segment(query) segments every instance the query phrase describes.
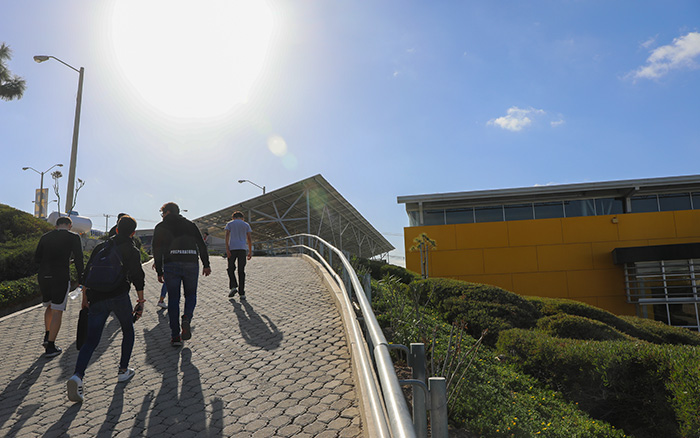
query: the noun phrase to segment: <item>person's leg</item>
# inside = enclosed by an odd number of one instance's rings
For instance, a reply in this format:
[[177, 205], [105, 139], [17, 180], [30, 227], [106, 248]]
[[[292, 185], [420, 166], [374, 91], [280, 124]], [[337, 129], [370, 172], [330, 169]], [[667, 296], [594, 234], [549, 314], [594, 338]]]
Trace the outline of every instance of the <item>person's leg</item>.
[[171, 333], [171, 337], [175, 338], [180, 335], [179, 311], [180, 297], [180, 286], [182, 279], [181, 270], [178, 263], [166, 263], [163, 268], [164, 270], [164, 281], [166, 285], [168, 297], [168, 314]]
[[229, 290], [233, 290], [239, 287], [235, 276], [236, 264], [236, 259], [235, 250], [231, 250], [231, 255], [228, 259], [228, 267], [227, 271], [229, 279]]
[[133, 308], [128, 293], [112, 299], [112, 309], [121, 326], [122, 334], [121, 354], [120, 363], [120, 370], [126, 370], [128, 367], [130, 359], [133, 349], [135, 336], [134, 332], [133, 315]]
[[111, 311], [107, 301], [99, 301], [90, 304], [88, 315], [88, 322], [87, 337], [79, 352], [74, 373], [76, 375], [82, 379], [90, 359], [95, 349], [98, 345], [107, 319]]
[[247, 254], [246, 250], [237, 250], [238, 268], [239, 292], [240, 295], [243, 296], [245, 295], [245, 268], [247, 260]]
[[49, 333], [48, 342], [55, 342], [62, 323], [62, 318], [63, 312], [62, 310], [58, 310], [51, 308], [51, 321], [49, 329]]
[[70, 282], [69, 278], [59, 278], [52, 281], [51, 292], [51, 303], [50, 307], [51, 311], [49, 329], [48, 343], [53, 343], [56, 339], [61, 326], [63, 311], [66, 309], [68, 292], [70, 288]]
[[199, 275], [199, 263], [183, 263], [183, 290], [185, 302], [183, 312], [183, 316], [192, 319], [197, 299], [196, 295]]

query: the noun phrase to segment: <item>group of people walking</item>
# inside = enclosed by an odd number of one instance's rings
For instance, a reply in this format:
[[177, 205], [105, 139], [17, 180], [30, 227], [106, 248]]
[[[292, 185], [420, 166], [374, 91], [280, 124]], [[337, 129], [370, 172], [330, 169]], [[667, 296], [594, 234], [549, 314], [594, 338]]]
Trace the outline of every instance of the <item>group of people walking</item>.
[[[120, 323], [122, 334], [121, 355], [117, 378], [118, 382], [128, 382], [135, 374], [135, 369], [128, 367], [135, 341], [134, 322], [141, 317], [146, 301], [144, 296], [145, 276], [140, 259], [140, 253], [132, 240], [138, 223], [129, 215], [120, 214], [112, 236], [94, 249], [87, 263], [84, 267], [80, 236], [70, 231], [72, 224], [70, 217], [60, 217], [56, 222], [56, 228], [42, 236], [36, 249], [35, 259], [39, 266], [39, 281], [45, 313], [45, 330], [43, 344], [47, 358], [59, 355], [63, 351], [55, 343], [67, 302], [70, 285], [70, 260], [74, 261], [79, 283], [83, 288], [82, 309], [88, 309], [86, 338], [79, 352], [73, 376], [67, 382], [68, 399], [80, 403], [84, 400], [83, 381], [90, 359], [99, 342], [108, 316], [113, 313]], [[167, 307], [172, 346], [179, 347], [192, 337], [191, 323], [196, 305], [200, 260], [202, 264], [202, 275], [207, 276], [211, 273], [207, 246], [197, 226], [180, 214], [179, 206], [172, 201], [161, 206], [162, 221], [155, 226], [152, 244], [154, 266], [159, 282], [163, 284], [159, 306]], [[225, 228], [226, 255], [228, 260], [229, 298], [239, 294], [241, 300], [245, 300], [245, 265], [252, 255], [252, 230], [240, 211], [235, 211]], [[111, 269], [103, 266], [113, 259], [119, 262], [118, 278], [108, 287], [90, 287], [96, 276], [110, 277]], [[136, 288], [137, 304], [133, 307], [129, 293], [132, 285]], [[180, 318], [181, 288], [185, 307]], [[164, 292], [169, 302], [164, 304]]]

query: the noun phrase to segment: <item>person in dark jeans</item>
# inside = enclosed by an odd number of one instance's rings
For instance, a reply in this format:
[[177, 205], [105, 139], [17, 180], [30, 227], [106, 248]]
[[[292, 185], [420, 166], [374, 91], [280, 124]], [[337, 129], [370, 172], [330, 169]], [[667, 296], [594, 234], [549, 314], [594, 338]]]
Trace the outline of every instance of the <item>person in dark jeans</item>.
[[[89, 267], [93, 258], [107, 245], [114, 244], [120, 256], [125, 274], [124, 278], [116, 288], [111, 291], [98, 291], [87, 288], [83, 296], [82, 306], [89, 309], [88, 318], [87, 338], [78, 355], [74, 375], [67, 381], [68, 399], [75, 402], [83, 402], [83, 381], [86, 369], [93, 353], [98, 345], [108, 316], [113, 313], [120, 323], [122, 334], [121, 355], [118, 373], [118, 382], [126, 382], [134, 376], [135, 370], [128, 366], [133, 348], [135, 336], [134, 331], [134, 321], [141, 317], [143, 311], [145, 276], [141, 264], [139, 251], [134, 245], [132, 237], [136, 228], [136, 221], [126, 214], [118, 222], [116, 235], [112, 239], [97, 246], [93, 251], [87, 265]], [[131, 283], [135, 286], [138, 295], [137, 306], [133, 309], [129, 294]]]
[[[228, 262], [228, 267], [227, 271], [229, 279], [229, 297], [234, 297], [238, 292], [241, 300], [245, 300], [245, 268], [247, 260], [250, 260], [252, 256], [252, 230], [249, 224], [243, 220], [244, 216], [241, 211], [235, 211], [232, 215], [232, 220], [225, 225], [225, 235], [226, 251]], [[236, 264], [238, 264], [238, 282], [236, 278]]]
[[57, 218], [56, 229], [44, 234], [40, 239], [35, 252], [35, 262], [39, 265], [38, 276], [38, 281], [42, 296], [43, 305], [46, 309], [44, 314], [45, 330], [43, 343], [46, 357], [54, 357], [61, 353], [62, 349], [54, 344], [61, 326], [63, 313], [66, 309], [67, 297], [70, 286], [70, 263], [72, 257], [79, 280], [83, 272], [83, 257], [81, 240], [79, 235], [70, 231], [72, 227], [72, 220], [67, 216]]
[[[159, 282], [166, 285], [168, 296], [168, 313], [171, 332], [171, 345], [177, 347], [182, 346], [182, 340], [189, 340], [191, 336], [191, 323], [196, 305], [200, 257], [203, 265], [203, 275], [208, 276], [211, 272], [207, 249], [197, 225], [180, 215], [179, 206], [171, 201], [161, 206], [161, 213], [163, 220], [155, 226], [152, 245], [155, 267]], [[179, 310], [181, 285], [183, 290], [184, 300], [184, 308], [182, 316], [182, 331], [180, 331]]]

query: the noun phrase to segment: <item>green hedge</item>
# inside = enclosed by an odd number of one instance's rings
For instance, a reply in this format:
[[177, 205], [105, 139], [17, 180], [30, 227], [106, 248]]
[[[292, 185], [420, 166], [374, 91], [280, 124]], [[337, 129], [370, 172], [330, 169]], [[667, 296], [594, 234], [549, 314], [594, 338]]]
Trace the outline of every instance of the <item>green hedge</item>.
[[[670, 326], [664, 323], [645, 318], [641, 318], [632, 316], [620, 316], [620, 319], [632, 325], [638, 330], [644, 334], [644, 339], [655, 343], [664, 344], [700, 346], [700, 333], [683, 328]], [[657, 343], [651, 339], [661, 339]]]
[[494, 345], [500, 331], [515, 328], [530, 328], [534, 326], [540, 314], [536, 307], [521, 296], [494, 286], [466, 282], [458, 280], [437, 278], [423, 280], [413, 283], [419, 293], [422, 302], [430, 302], [430, 305], [439, 311], [447, 323], [463, 321], [467, 324], [467, 330], [472, 337], [479, 338], [484, 330], [488, 331], [483, 341], [488, 345]]
[[41, 296], [36, 276], [35, 274], [34, 276], [12, 281], [6, 281], [0, 282], [0, 309], [5, 309], [31, 301]]
[[34, 255], [40, 236], [24, 237], [1, 243], [0, 244], [0, 281], [14, 280], [26, 277], [37, 273], [38, 267], [34, 260]]
[[623, 334], [609, 325], [596, 320], [575, 315], [561, 314], [542, 317], [537, 322], [537, 330], [551, 336], [573, 339], [586, 340], [606, 341], [617, 340], [627, 340], [631, 338]]
[[7, 242], [19, 238], [23, 238], [33, 236], [39, 236], [53, 229], [52, 225], [45, 221], [34, 217], [30, 214], [16, 209], [4, 204], [0, 204], [0, 243]]
[[594, 417], [608, 422], [638, 438], [696, 436], [700, 428], [700, 369], [697, 365], [700, 361], [700, 350], [694, 347], [657, 345], [644, 342], [610, 341], [605, 342], [568, 340], [552, 337], [542, 333], [516, 329], [501, 332], [497, 345], [498, 351], [520, 366], [522, 370], [563, 393]]

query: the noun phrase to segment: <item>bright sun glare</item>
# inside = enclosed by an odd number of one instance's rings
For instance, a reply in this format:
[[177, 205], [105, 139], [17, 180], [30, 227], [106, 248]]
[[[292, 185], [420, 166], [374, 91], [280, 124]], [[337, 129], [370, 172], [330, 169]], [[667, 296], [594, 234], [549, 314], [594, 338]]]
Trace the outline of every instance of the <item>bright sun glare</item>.
[[117, 60], [124, 75], [143, 99], [158, 110], [175, 117], [207, 118], [219, 116], [246, 102], [252, 87], [261, 74], [272, 36], [273, 26], [272, 14], [266, 2], [262, 0], [120, 0], [115, 2], [112, 18], [112, 39]]

